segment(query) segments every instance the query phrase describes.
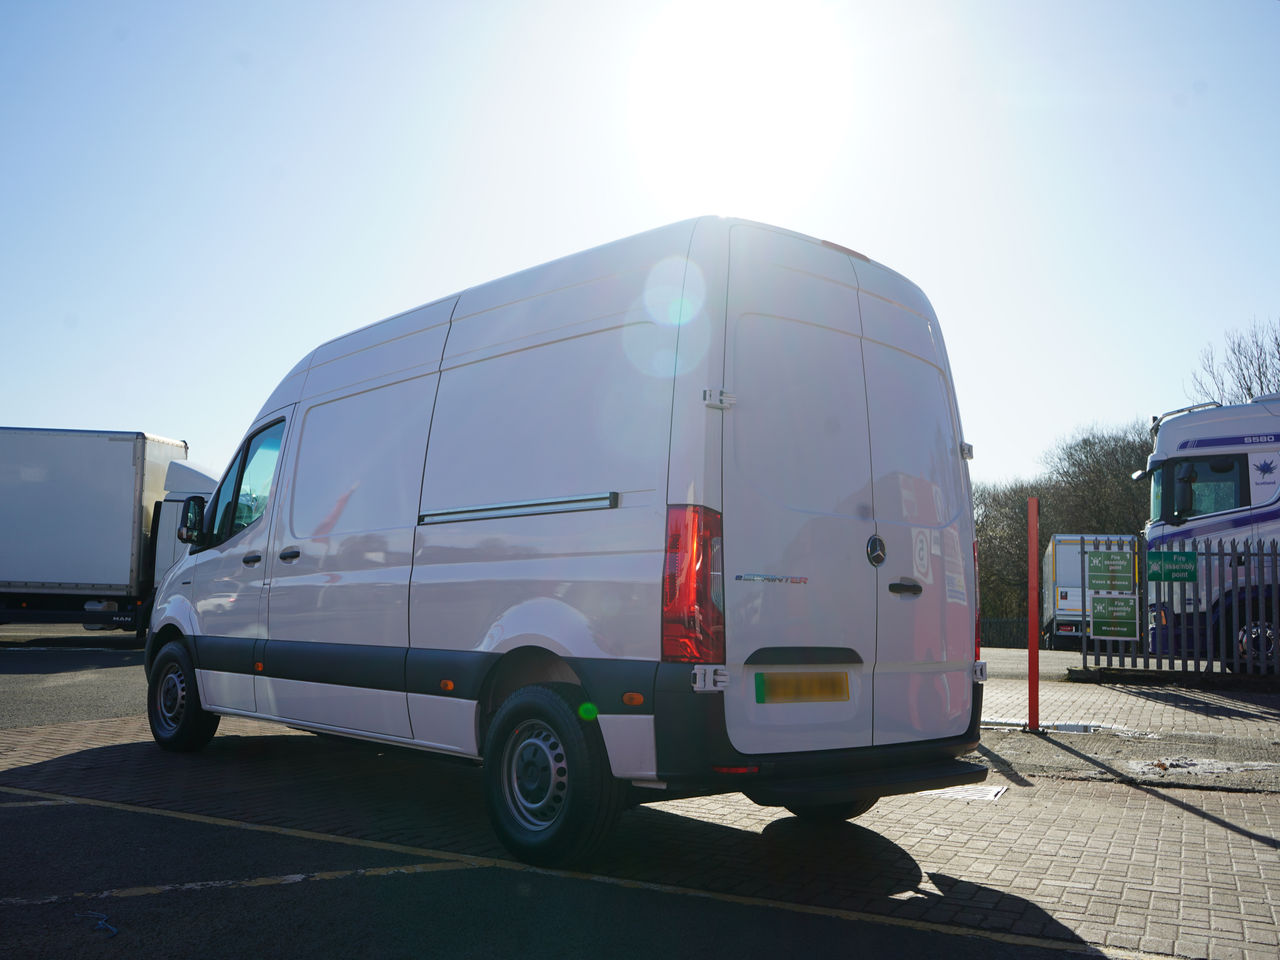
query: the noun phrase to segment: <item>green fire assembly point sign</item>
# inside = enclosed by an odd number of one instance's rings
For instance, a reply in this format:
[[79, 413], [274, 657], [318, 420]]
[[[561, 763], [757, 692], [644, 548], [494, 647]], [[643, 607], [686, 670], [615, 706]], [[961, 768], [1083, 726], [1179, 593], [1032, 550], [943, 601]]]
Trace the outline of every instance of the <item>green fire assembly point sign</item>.
[[1174, 582], [1195, 582], [1197, 578], [1197, 566], [1196, 553], [1192, 551], [1149, 551], [1147, 555], [1149, 581]]
[[1104, 591], [1133, 593], [1135, 589], [1134, 558], [1130, 551], [1087, 551], [1087, 588], [1092, 591]]
[[1137, 611], [1137, 600], [1133, 597], [1093, 597], [1093, 606], [1092, 635], [1101, 638], [1138, 639]]

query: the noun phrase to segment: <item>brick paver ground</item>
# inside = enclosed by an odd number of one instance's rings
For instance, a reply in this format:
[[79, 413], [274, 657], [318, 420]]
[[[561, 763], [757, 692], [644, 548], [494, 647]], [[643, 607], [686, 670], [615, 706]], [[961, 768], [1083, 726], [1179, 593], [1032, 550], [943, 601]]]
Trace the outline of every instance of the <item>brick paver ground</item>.
[[[1066, 725], [1099, 726], [1137, 732], [1167, 734], [1197, 734], [1238, 738], [1280, 738], [1280, 692], [1257, 690], [1218, 690], [1187, 688], [1165, 685], [1041, 682], [1039, 696], [1039, 719], [1041, 726]], [[983, 720], [1024, 726], [1027, 722], [1029, 693], [1026, 680], [992, 679], [985, 686]]]

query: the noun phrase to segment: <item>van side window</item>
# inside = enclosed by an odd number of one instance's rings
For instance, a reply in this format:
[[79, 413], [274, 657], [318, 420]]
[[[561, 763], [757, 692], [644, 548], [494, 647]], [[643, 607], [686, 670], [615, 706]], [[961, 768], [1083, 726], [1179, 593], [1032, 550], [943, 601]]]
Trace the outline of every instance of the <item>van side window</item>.
[[226, 530], [228, 526], [227, 518], [230, 504], [234, 501], [233, 493], [239, 478], [244, 458], [244, 450], [240, 450], [234, 459], [216, 493], [212, 506], [214, 520], [210, 529], [212, 533], [209, 544], [220, 542], [226, 537], [220, 535], [220, 531]]
[[237, 455], [218, 490], [214, 504], [214, 522], [212, 528], [211, 545], [223, 542], [247, 527], [258, 519], [266, 512], [272, 482], [284, 432], [284, 421], [279, 421], [254, 434]]

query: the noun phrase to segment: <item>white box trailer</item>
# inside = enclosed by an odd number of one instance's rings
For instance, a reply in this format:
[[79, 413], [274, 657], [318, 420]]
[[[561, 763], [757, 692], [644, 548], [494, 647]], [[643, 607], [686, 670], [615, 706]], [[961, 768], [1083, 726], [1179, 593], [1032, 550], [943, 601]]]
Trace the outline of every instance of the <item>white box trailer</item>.
[[199, 750], [229, 714], [481, 760], [492, 821], [504, 845], [533, 863], [564, 863], [587, 855], [626, 804], [740, 790], [757, 803], [784, 806], [803, 819], [835, 822], [863, 813], [880, 797], [983, 780], [986, 768], [959, 758], [978, 743], [983, 668], [975, 653], [974, 525], [964, 443], [945, 349], [931, 304], [912, 282], [848, 249], [761, 224], [712, 217], [678, 223], [469, 289], [320, 345], [274, 386], [209, 503], [192, 500], [180, 530], [193, 547], [160, 584], [147, 642], [148, 714], [155, 740], [170, 750]]
[[[87, 627], [137, 630], [145, 625], [158, 568], [162, 572], [174, 561], [176, 541], [176, 512], [182, 497], [211, 491], [215, 479], [186, 464], [187, 444], [138, 432], [0, 427], [0, 622], [81, 623]], [[178, 464], [180, 481], [169, 505], [170, 524], [164, 537], [157, 530], [171, 465]]]

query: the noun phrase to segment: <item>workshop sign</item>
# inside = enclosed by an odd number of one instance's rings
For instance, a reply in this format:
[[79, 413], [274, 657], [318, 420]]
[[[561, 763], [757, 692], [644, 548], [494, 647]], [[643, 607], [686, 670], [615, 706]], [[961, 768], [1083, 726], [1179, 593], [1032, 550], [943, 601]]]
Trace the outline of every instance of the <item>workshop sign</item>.
[[1136, 597], [1112, 597], [1096, 596], [1092, 598], [1091, 611], [1091, 632], [1094, 637], [1131, 640], [1138, 640], [1138, 610]]

